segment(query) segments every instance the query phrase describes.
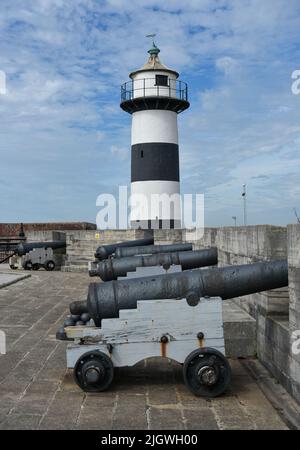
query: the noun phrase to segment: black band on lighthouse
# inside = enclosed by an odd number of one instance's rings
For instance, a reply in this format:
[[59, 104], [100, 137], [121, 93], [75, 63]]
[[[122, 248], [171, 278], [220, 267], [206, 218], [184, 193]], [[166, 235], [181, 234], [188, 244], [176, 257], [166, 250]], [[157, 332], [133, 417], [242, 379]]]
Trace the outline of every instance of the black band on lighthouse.
[[131, 158], [131, 182], [140, 181], [158, 180], [175, 181], [179, 181], [179, 156], [178, 145], [170, 143], [141, 143], [139, 144], [132, 145]]

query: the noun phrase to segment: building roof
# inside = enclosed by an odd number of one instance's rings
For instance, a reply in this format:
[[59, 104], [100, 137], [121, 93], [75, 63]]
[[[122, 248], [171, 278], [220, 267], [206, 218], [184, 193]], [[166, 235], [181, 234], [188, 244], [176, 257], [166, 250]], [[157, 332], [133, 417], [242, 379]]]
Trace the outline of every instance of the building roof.
[[158, 55], [160, 53], [160, 49], [156, 46], [154, 42], [153, 43], [152, 48], [149, 49], [148, 52], [150, 55], [148, 61], [139, 69], [130, 73], [130, 78], [131, 78], [138, 73], [146, 71], [160, 71], [169, 72], [173, 74], [177, 77], [179, 76], [178, 72], [167, 67], [163, 64], [161, 62]]

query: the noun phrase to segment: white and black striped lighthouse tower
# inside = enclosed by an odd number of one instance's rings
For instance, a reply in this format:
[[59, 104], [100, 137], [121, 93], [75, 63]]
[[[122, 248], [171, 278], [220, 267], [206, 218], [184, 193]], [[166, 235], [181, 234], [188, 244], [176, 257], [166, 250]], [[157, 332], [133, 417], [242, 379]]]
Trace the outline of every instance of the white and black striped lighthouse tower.
[[[159, 59], [159, 48], [154, 44], [148, 52], [150, 56], [148, 61], [143, 67], [129, 74], [131, 80], [121, 86], [121, 108], [132, 115], [131, 152], [131, 198], [138, 199], [136, 207], [131, 210], [131, 227], [144, 229], [163, 228], [181, 228], [179, 156], [177, 115], [189, 107], [187, 85], [178, 79], [179, 74], [175, 71], [164, 66]], [[164, 207], [164, 203], [157, 200], [167, 197], [171, 200], [169, 208]]]

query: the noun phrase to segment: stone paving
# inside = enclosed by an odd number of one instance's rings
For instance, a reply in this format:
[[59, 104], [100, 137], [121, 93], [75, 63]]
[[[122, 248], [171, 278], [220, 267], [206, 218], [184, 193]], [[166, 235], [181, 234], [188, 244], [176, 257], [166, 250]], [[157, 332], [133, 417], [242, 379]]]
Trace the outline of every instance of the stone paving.
[[153, 359], [140, 363], [134, 368], [116, 369], [115, 379], [110, 389], [104, 393], [94, 394], [83, 393], [74, 382], [72, 372], [66, 369], [65, 352], [66, 343], [55, 340], [55, 333], [67, 313], [69, 301], [86, 299], [87, 285], [90, 281], [87, 274], [40, 271], [31, 273], [31, 277], [9, 286], [0, 289], [0, 330], [6, 331], [8, 348], [6, 355], [0, 355], [0, 429], [177, 429], [190, 430], [213, 429], [289, 429], [286, 425], [239, 360], [231, 360], [233, 375], [231, 387], [227, 394], [221, 397], [209, 400], [195, 397], [187, 390], [183, 383], [180, 365], [164, 360]]
[[0, 288], [8, 286], [23, 279], [30, 277], [30, 274], [23, 272], [16, 273], [11, 270], [9, 271], [11, 272], [6, 271], [0, 272]]

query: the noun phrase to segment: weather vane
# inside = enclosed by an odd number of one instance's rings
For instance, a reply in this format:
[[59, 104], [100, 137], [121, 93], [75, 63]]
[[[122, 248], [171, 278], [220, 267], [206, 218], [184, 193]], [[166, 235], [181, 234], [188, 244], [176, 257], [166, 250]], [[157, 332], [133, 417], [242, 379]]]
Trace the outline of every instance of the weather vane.
[[153, 34], [149, 34], [145, 36], [148, 38], [152, 38], [153, 46], [155, 45], [154, 42], [154, 38], [156, 35], [154, 32]]

